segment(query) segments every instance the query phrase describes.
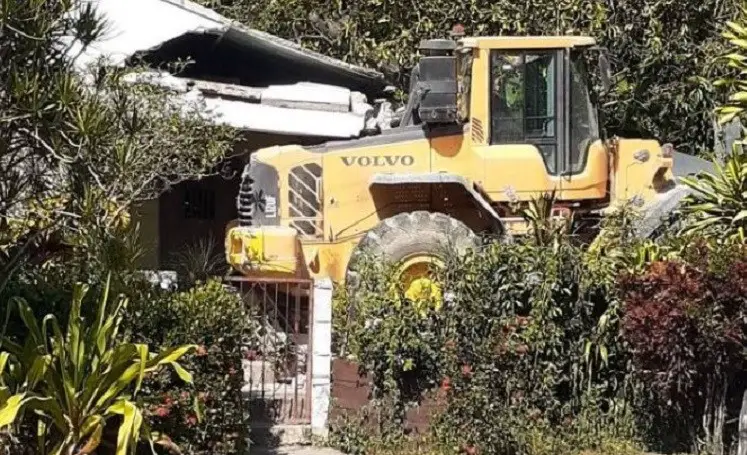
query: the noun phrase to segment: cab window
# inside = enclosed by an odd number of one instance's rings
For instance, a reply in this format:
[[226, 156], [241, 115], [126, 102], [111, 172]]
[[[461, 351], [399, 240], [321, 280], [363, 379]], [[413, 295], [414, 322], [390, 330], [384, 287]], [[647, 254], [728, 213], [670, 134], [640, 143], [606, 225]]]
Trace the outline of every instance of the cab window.
[[459, 114], [462, 121], [468, 121], [470, 114], [471, 92], [471, 81], [473, 58], [471, 49], [458, 53], [457, 58], [457, 74], [460, 96], [458, 100], [459, 104]]
[[600, 136], [596, 109], [591, 99], [590, 78], [587, 68], [584, 54], [580, 51], [573, 51], [570, 57], [570, 73], [571, 77], [570, 92], [570, 159], [570, 173], [578, 173], [584, 170], [590, 145]]

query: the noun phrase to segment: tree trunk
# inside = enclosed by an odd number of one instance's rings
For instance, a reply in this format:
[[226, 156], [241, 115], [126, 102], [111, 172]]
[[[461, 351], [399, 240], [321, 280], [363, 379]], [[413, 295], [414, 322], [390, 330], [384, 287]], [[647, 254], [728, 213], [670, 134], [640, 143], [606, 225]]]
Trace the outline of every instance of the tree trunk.
[[[712, 432], [714, 411], [715, 407], [714, 402], [715, 394], [714, 392], [713, 379], [709, 376], [706, 382], [705, 401], [702, 417], [703, 437], [700, 443], [706, 445], [705, 449], [709, 452], [712, 450], [713, 438]], [[702, 451], [704, 447], [700, 447], [695, 450], [698, 451]]]
[[714, 455], [723, 455], [725, 451], [724, 448], [724, 428], [726, 417], [726, 394], [728, 386], [728, 378], [725, 376], [720, 386], [715, 390], [716, 394], [716, 400], [714, 408], [713, 445]]
[[738, 438], [738, 450], [737, 455], [747, 455], [747, 390], [745, 390], [743, 396], [741, 408], [739, 418], [738, 431], [739, 429]]

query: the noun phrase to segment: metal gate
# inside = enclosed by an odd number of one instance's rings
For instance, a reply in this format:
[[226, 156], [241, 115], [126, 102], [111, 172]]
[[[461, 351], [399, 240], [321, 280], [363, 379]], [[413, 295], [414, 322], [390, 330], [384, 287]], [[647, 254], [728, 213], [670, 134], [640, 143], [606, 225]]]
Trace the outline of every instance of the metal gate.
[[236, 288], [251, 315], [251, 324], [243, 344], [244, 387], [242, 391], [249, 404], [250, 419], [253, 423], [260, 422], [271, 424], [308, 424], [311, 420], [311, 402], [312, 319], [313, 281], [294, 279], [262, 279], [242, 277], [229, 277], [228, 282]]

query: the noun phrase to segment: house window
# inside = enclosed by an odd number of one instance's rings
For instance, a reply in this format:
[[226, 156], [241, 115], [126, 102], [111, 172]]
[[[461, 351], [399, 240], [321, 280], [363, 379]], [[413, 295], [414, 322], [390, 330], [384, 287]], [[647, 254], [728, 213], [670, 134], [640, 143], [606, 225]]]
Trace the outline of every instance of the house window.
[[215, 195], [214, 191], [203, 187], [196, 183], [188, 185], [185, 189], [183, 204], [185, 218], [190, 219], [211, 220], [215, 219]]

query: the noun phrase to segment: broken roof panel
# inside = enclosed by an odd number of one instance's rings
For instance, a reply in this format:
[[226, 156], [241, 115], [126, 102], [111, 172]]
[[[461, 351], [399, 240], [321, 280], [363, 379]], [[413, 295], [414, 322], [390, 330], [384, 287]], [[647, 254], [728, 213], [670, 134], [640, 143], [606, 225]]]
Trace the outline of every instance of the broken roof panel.
[[107, 32], [103, 38], [94, 44], [79, 58], [78, 63], [84, 65], [101, 56], [107, 56], [115, 65], [124, 65], [134, 57], [148, 58], [154, 56], [167, 60], [171, 57], [195, 57], [194, 53], [202, 53], [206, 59], [220, 58], [222, 62], [236, 66], [234, 73], [224, 75], [245, 85], [259, 85], [256, 80], [246, 82], [241, 79], [262, 76], [257, 74], [247, 74], [255, 60], [266, 60], [270, 71], [265, 71], [275, 84], [286, 84], [300, 81], [277, 80], [284, 75], [296, 73], [297, 77], [306, 76], [307, 81], [343, 86], [375, 97], [385, 86], [383, 75], [374, 70], [357, 66], [308, 50], [293, 42], [238, 24], [211, 10], [186, 0], [86, 0], [94, 5], [108, 20]]
[[289, 85], [277, 85], [264, 88], [251, 87], [182, 78], [163, 72], [150, 71], [129, 74], [125, 80], [134, 83], [145, 83], [165, 88], [173, 92], [177, 101], [183, 103], [185, 109], [190, 110], [194, 107], [200, 107], [206, 118], [218, 123], [228, 125], [241, 130], [296, 136], [311, 136], [342, 139], [358, 137], [365, 128], [373, 115], [374, 108], [366, 102], [365, 96], [342, 87], [305, 82]]
[[225, 18], [211, 10], [194, 4], [186, 5], [182, 2], [165, 0], [84, 0], [83, 3], [92, 4], [98, 13], [104, 16], [106, 23], [105, 32], [101, 38], [89, 46], [76, 62], [81, 67], [93, 62], [97, 57], [106, 56], [112, 65], [124, 65], [128, 58], [137, 52], [156, 47], [167, 41], [189, 32], [204, 32], [208, 30], [225, 28]]
[[366, 117], [353, 112], [340, 112], [293, 108], [287, 108], [263, 104], [256, 104], [216, 98], [204, 98], [205, 107], [209, 113], [216, 116], [216, 121], [242, 130], [297, 136], [312, 136], [330, 138], [352, 138], [359, 137], [365, 126]]
[[81, 69], [102, 56], [116, 66], [132, 65], [137, 60], [153, 68], [165, 63], [189, 59], [191, 63], [176, 76], [158, 71], [145, 71], [132, 74], [135, 80], [161, 86], [173, 91], [187, 109], [195, 101], [206, 108], [206, 115], [214, 121], [246, 131], [265, 132], [285, 135], [333, 138], [359, 137], [371, 119], [373, 108], [365, 98], [379, 95], [385, 86], [383, 77], [379, 72], [356, 66], [307, 50], [292, 42], [232, 22], [211, 10], [186, 0], [85, 0], [93, 5], [108, 23], [104, 36], [81, 53], [76, 62]]

